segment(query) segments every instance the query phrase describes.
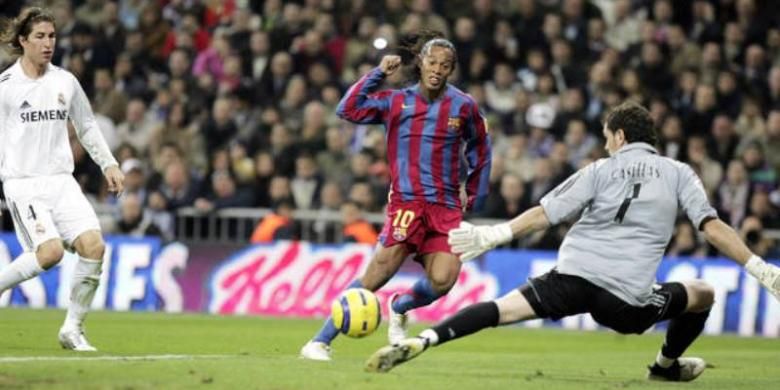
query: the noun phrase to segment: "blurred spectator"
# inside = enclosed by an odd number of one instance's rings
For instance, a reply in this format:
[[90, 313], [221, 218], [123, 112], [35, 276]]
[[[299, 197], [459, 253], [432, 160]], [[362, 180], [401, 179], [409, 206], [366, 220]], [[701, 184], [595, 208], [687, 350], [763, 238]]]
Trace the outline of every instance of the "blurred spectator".
[[723, 169], [720, 164], [710, 158], [706, 146], [706, 141], [701, 136], [695, 136], [687, 139], [687, 156], [688, 162], [699, 176], [710, 199], [712, 199], [723, 177]]
[[121, 141], [128, 143], [134, 147], [140, 154], [146, 156], [152, 136], [153, 129], [159, 125], [147, 111], [147, 105], [141, 98], [132, 98], [127, 105], [125, 120], [117, 126], [117, 132]]
[[326, 180], [334, 180], [338, 181], [350, 168], [350, 159], [347, 153], [345, 136], [339, 128], [333, 127], [327, 129], [326, 134], [326, 149], [319, 152], [316, 156], [316, 163]]
[[290, 185], [290, 180], [287, 176], [276, 175], [271, 178], [270, 184], [268, 188], [268, 193], [270, 200], [272, 206], [280, 201], [289, 199], [294, 205], [294, 201], [292, 197], [292, 193]]
[[233, 118], [233, 111], [231, 103], [227, 98], [218, 98], [213, 105], [210, 116], [206, 121], [200, 130], [203, 135], [206, 145], [206, 152], [209, 156], [217, 149], [226, 147], [236, 134], [238, 130]]
[[714, 205], [718, 211], [719, 216], [726, 222], [735, 227], [739, 226], [746, 213], [751, 190], [747, 172], [743, 163], [738, 160], [732, 160], [729, 164], [727, 169], [725, 181], [721, 184], [716, 194], [716, 200]]
[[568, 122], [565, 138], [565, 143], [568, 149], [568, 162], [573, 167], [578, 167], [583, 159], [591, 153], [594, 149], [598, 148], [598, 141], [595, 136], [587, 132], [585, 121], [574, 119]]
[[269, 243], [278, 240], [290, 240], [297, 239], [299, 235], [292, 217], [294, 206], [293, 202], [289, 199], [280, 199], [273, 207], [273, 213], [266, 215], [255, 228], [250, 238], [250, 242], [254, 244], [259, 243]]
[[503, 155], [503, 165], [506, 173], [513, 174], [521, 178], [523, 182], [531, 180], [534, 175], [534, 159], [529, 155], [528, 150], [527, 136], [523, 134], [515, 134], [508, 137], [507, 141], [508, 145]]
[[142, 162], [135, 158], [130, 158], [123, 161], [120, 166], [121, 170], [125, 176], [123, 195], [128, 195], [132, 194], [138, 197], [143, 204], [145, 204], [147, 199], [146, 176], [144, 167]]
[[621, 51], [625, 50], [630, 46], [639, 41], [640, 37], [640, 20], [633, 13], [631, 7], [631, 0], [615, 0], [613, 4], [613, 18], [607, 32], [606, 37], [607, 42], [613, 47]]
[[686, 159], [686, 145], [687, 139], [679, 117], [673, 115], [666, 118], [661, 125], [658, 149], [661, 154], [673, 159], [685, 161]]
[[761, 190], [753, 191], [750, 201], [749, 210], [749, 214], [754, 217], [758, 218], [761, 222], [764, 228], [772, 229], [776, 229], [780, 228], [780, 213], [777, 207], [771, 203], [770, 197], [768, 192]]
[[163, 181], [158, 190], [163, 196], [165, 203], [165, 208], [171, 212], [181, 207], [187, 207], [192, 205], [199, 192], [199, 184], [196, 179], [189, 173], [187, 168], [181, 160], [174, 160], [167, 165], [165, 169]]
[[319, 202], [318, 198], [320, 187], [322, 184], [322, 179], [315, 161], [311, 155], [307, 154], [300, 154], [296, 160], [296, 173], [290, 183], [292, 194], [298, 209], [310, 209]]
[[337, 239], [336, 228], [334, 224], [329, 222], [328, 218], [332, 219], [339, 211], [341, 206], [344, 202], [344, 196], [340, 185], [334, 181], [327, 181], [321, 186], [319, 196], [319, 203], [317, 211], [319, 217], [312, 223], [312, 231], [317, 238], [326, 242], [336, 242]]
[[116, 225], [116, 229], [114, 233], [135, 237], [143, 237], [148, 236], [165, 238], [163, 239], [167, 240], [171, 237], [164, 237], [163, 233], [159, 227], [155, 225], [150, 215], [145, 212], [141, 198], [137, 194], [125, 193], [122, 197], [119, 203], [120, 209], [120, 218]]
[[107, 116], [116, 124], [124, 123], [126, 112], [125, 108], [128, 104], [128, 98], [124, 93], [117, 89], [111, 71], [108, 69], [103, 68], [95, 70], [94, 81], [94, 91], [93, 100], [95, 103], [94, 112]]
[[512, 173], [507, 173], [502, 176], [498, 193], [494, 191], [489, 195], [490, 200], [486, 202], [485, 209], [482, 214], [485, 218], [507, 219], [515, 217], [531, 206], [530, 201], [530, 197], [521, 178]]
[[342, 204], [340, 208], [341, 214], [341, 221], [343, 225], [343, 230], [342, 234], [344, 242], [350, 242], [374, 245], [377, 243], [378, 234], [375, 228], [363, 218], [361, 210], [358, 204], [353, 201], [347, 201]]
[[729, 161], [735, 157], [736, 151], [739, 141], [739, 137], [735, 132], [731, 121], [726, 115], [718, 115], [712, 123], [711, 134], [709, 138], [708, 145], [709, 154], [715, 159], [725, 166]]
[[740, 158], [748, 172], [750, 182], [753, 188], [761, 188], [767, 190], [774, 188], [777, 181], [777, 171], [768, 165], [765, 160], [762, 149], [758, 143], [749, 143], [742, 151]]
[[274, 174], [275, 170], [273, 157], [266, 151], [261, 151], [256, 154], [254, 158], [255, 182], [254, 181], [255, 204], [256, 207], [260, 207], [267, 208], [271, 206], [270, 191], [271, 180]]
[[548, 132], [552, 125], [555, 118], [555, 110], [548, 104], [538, 103], [530, 106], [526, 114], [526, 121], [530, 130], [528, 141], [528, 145], [532, 157], [544, 157], [548, 156], [554, 143], [554, 138]]
[[198, 210], [205, 213], [223, 208], [234, 207], [250, 207], [254, 204], [253, 194], [250, 189], [238, 186], [233, 176], [227, 171], [215, 171], [210, 178], [210, 186], [206, 191], [204, 196], [197, 197], [194, 201], [193, 206]]
[[536, 158], [534, 168], [535, 173], [533, 179], [526, 184], [526, 190], [530, 199], [530, 204], [534, 205], [538, 204], [539, 200], [552, 189], [554, 188], [556, 179], [553, 169], [552, 162], [547, 158]]
[[741, 223], [738, 231], [741, 239], [745, 242], [750, 250], [758, 256], [765, 258], [772, 258], [777, 255], [777, 253], [774, 247], [774, 241], [766, 237], [763, 233], [764, 228], [760, 219], [754, 216], [748, 216]]

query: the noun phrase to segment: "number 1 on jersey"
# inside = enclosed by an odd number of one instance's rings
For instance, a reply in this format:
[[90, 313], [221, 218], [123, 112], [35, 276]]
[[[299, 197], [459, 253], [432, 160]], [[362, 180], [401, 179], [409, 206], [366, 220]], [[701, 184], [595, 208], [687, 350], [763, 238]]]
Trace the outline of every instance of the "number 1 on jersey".
[[632, 200], [638, 198], [641, 188], [641, 183], [636, 183], [633, 187], [633, 191], [632, 196], [625, 198], [620, 207], [614, 219], [615, 222], [622, 223], [625, 215], [627, 211], [631, 204]]

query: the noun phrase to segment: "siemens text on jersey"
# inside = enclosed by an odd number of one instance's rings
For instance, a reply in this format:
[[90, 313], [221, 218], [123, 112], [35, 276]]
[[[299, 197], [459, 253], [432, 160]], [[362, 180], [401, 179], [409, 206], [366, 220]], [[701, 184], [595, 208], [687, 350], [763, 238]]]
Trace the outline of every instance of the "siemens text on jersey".
[[52, 109], [50, 110], [44, 110], [24, 112], [20, 113], [20, 116], [22, 123], [33, 122], [47, 121], [62, 120], [67, 120], [68, 116], [68, 110], [64, 109]]

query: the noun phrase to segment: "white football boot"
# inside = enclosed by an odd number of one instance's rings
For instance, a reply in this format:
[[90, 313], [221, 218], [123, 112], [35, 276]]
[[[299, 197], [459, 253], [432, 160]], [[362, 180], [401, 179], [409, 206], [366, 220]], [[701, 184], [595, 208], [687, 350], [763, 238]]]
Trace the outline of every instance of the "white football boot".
[[60, 345], [65, 349], [82, 352], [95, 352], [98, 350], [90, 344], [86, 338], [83, 329], [77, 328], [61, 328], [58, 337]]
[[397, 365], [412, 359], [420, 355], [428, 346], [427, 340], [419, 337], [415, 337], [402, 340], [394, 345], [386, 346], [378, 350], [366, 361], [364, 369], [368, 372], [378, 372], [382, 373], [387, 372]]
[[703, 359], [695, 357], [680, 357], [673, 365], [666, 369], [654, 365], [654, 366], [649, 367], [647, 378], [650, 380], [661, 381], [674, 381], [687, 382], [695, 379], [702, 374], [706, 367], [706, 363]]
[[313, 340], [306, 343], [301, 349], [300, 353], [300, 357], [304, 359], [318, 361], [332, 361], [330, 346], [322, 342], [314, 341]]
[[401, 296], [397, 293], [392, 295], [388, 301], [388, 310], [389, 314], [388, 329], [388, 340], [390, 345], [394, 345], [399, 343], [403, 340], [407, 338], [408, 322], [408, 314], [400, 314], [395, 312], [392, 307], [393, 302]]

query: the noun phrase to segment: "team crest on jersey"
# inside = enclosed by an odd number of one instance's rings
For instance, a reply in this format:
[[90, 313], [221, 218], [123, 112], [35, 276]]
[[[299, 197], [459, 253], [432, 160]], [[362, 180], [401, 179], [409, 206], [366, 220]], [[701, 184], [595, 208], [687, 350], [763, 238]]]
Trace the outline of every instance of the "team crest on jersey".
[[449, 119], [448, 117], [448, 122], [447, 127], [452, 130], [457, 131], [459, 130], [462, 124], [462, 122], [461, 118], [457, 117], [450, 117]]
[[64, 106], [66, 105], [66, 101], [64, 95], [61, 93], [59, 93], [58, 96], [58, 101], [60, 104], [60, 105]]
[[399, 227], [395, 227], [392, 234], [393, 238], [397, 241], [404, 241], [407, 237], [407, 228]]
[[35, 230], [36, 234], [41, 235], [43, 235], [46, 231], [45, 227], [42, 223], [38, 222], [35, 226]]

